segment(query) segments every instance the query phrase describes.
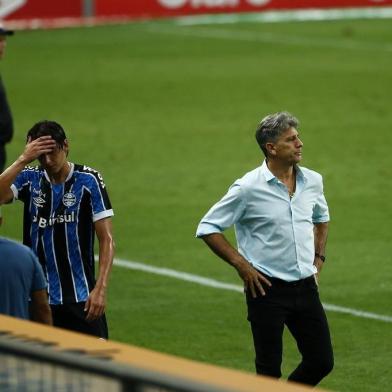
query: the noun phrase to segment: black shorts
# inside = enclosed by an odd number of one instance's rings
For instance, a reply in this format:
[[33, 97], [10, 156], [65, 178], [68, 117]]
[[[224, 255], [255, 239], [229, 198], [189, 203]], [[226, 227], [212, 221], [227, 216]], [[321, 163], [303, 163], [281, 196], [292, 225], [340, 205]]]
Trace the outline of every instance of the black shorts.
[[74, 331], [103, 338], [108, 340], [108, 329], [105, 314], [102, 315], [99, 319], [92, 321], [87, 321], [86, 318], [87, 312], [84, 310], [85, 302], [78, 303], [75, 303], [59, 305], [51, 305], [53, 320], [53, 326]]

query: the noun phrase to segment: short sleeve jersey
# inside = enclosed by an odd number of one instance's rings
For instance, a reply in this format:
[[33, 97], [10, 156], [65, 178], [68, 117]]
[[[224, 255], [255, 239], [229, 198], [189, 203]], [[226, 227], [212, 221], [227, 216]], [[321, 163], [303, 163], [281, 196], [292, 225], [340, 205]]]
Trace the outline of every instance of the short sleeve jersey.
[[23, 242], [33, 250], [39, 259], [48, 279], [49, 304], [77, 303], [86, 301], [95, 284], [94, 257], [94, 241], [95, 235], [94, 222], [112, 216], [113, 212], [104, 181], [99, 172], [86, 166], [71, 163], [71, 170], [65, 182], [60, 184], [52, 184], [46, 172], [40, 167], [27, 167], [18, 175], [11, 188], [14, 194], [14, 198], [21, 200], [24, 204], [24, 225]]

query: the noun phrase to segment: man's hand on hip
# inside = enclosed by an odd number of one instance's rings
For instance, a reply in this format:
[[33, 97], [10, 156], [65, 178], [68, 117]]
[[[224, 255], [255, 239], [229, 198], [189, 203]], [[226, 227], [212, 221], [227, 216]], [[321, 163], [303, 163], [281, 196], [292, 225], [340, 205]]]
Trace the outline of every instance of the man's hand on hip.
[[314, 265], [316, 266], [317, 270], [317, 276], [318, 278], [323, 267], [323, 263], [324, 264], [322, 260], [321, 259], [316, 257], [314, 261]]
[[250, 291], [253, 298], [256, 298], [259, 292], [263, 296], [266, 294], [263, 285], [270, 287], [272, 285], [268, 279], [258, 271], [247, 261], [242, 261], [236, 268], [240, 276], [244, 282], [245, 291]]

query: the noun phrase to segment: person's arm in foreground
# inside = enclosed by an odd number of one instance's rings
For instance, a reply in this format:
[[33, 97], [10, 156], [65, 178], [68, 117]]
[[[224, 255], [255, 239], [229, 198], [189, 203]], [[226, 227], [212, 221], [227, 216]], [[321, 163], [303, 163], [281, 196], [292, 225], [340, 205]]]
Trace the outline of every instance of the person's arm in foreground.
[[85, 306], [85, 311], [87, 311], [86, 320], [92, 321], [102, 316], [105, 310], [106, 302], [106, 290], [114, 256], [114, 242], [112, 232], [112, 222], [111, 218], [107, 218], [94, 222], [95, 230], [99, 243], [99, 272], [95, 287], [91, 292]]
[[257, 297], [257, 290], [261, 295], [265, 295], [262, 283], [271, 286], [271, 283], [244, 258], [227, 240], [222, 233], [213, 233], [201, 237], [213, 252], [236, 269], [239, 275], [244, 282], [244, 287], [246, 291], [250, 291], [253, 298]]
[[35, 140], [27, 143], [23, 152], [12, 165], [7, 168], [0, 176], [0, 205], [10, 202], [14, 198], [11, 186], [20, 172], [30, 163], [39, 157], [40, 155], [51, 152], [56, 146], [56, 142], [49, 136], [43, 136]]
[[53, 325], [52, 316], [50, 307], [48, 303], [48, 298], [47, 293], [45, 288], [41, 290], [33, 291], [31, 295], [31, 308], [32, 320], [38, 322], [49, 325]]
[[[321, 223], [315, 223], [314, 226], [315, 251], [318, 255], [325, 256], [325, 251], [328, 233], [328, 222], [323, 222]], [[314, 264], [317, 268], [318, 274], [320, 273], [323, 266], [323, 262], [320, 257], [316, 256], [315, 257]]]

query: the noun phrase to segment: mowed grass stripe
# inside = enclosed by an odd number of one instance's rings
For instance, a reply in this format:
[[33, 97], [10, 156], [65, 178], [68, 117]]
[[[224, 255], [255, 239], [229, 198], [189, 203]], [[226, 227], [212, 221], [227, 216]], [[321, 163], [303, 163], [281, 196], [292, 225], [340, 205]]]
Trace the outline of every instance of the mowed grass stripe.
[[288, 46], [297, 46], [317, 48], [326, 48], [344, 50], [351, 50], [392, 52], [392, 46], [388, 43], [366, 43], [353, 40], [329, 39], [318, 37], [317, 38], [291, 35], [286, 35], [278, 33], [249, 31], [229, 29], [207, 28], [206, 27], [200, 28], [183, 27], [179, 28], [174, 26], [160, 24], [148, 24], [143, 26], [143, 29], [148, 32], [160, 34], [166, 34], [190, 37], [212, 39], [219, 39], [236, 41], [255, 42]]
[[[166, 268], [156, 267], [151, 265], [133, 261], [115, 258], [114, 263], [117, 266], [129, 269], [136, 270], [173, 278], [201, 285], [218, 289], [239, 292], [243, 292], [243, 287], [239, 285], [235, 285], [188, 273]], [[371, 319], [385, 322], [392, 323], [392, 316], [382, 315], [374, 313], [327, 303], [323, 303], [324, 308], [328, 311], [346, 314], [360, 318]]]

